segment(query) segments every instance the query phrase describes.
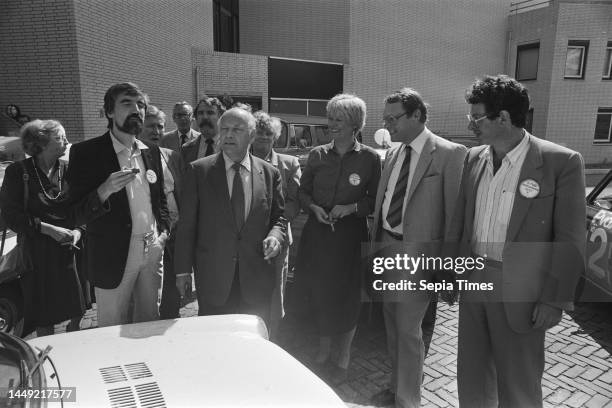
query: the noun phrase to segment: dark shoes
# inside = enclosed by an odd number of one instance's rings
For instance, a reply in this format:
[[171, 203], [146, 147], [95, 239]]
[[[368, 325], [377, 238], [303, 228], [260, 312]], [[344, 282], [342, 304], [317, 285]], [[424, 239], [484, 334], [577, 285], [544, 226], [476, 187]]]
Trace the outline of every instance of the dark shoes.
[[373, 395], [370, 400], [371, 404], [377, 407], [394, 406], [395, 404], [395, 394], [390, 389], [386, 389]]

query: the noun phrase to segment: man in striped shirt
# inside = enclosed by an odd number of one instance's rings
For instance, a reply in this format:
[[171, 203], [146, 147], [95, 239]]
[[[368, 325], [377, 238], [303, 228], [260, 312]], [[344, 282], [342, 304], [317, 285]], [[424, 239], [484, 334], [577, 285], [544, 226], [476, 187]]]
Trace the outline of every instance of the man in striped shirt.
[[546, 330], [560, 323], [563, 310], [572, 310], [574, 289], [583, 266], [585, 235], [584, 164], [579, 153], [533, 136], [524, 129], [530, 105], [527, 89], [511, 77], [499, 75], [477, 80], [467, 92], [466, 99], [470, 107], [468, 127], [483, 144], [470, 150], [466, 159], [458, 202], [450, 233], [451, 241], [461, 242], [470, 256], [486, 258], [485, 266], [461, 277], [471, 282], [488, 284], [494, 290], [464, 290], [461, 294], [459, 321], [458, 366], [457, 370], [459, 402], [463, 407], [542, 407], [541, 381], [544, 368], [544, 343]]

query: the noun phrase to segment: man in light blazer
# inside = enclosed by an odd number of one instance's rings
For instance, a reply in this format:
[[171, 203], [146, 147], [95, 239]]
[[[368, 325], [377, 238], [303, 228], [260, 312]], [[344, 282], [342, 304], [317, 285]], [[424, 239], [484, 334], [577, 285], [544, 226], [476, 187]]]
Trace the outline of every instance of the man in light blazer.
[[[467, 149], [463, 146], [450, 142], [435, 135], [425, 125], [427, 118], [427, 106], [420, 94], [413, 89], [404, 88], [386, 97], [383, 120], [393, 142], [401, 142], [400, 146], [391, 149], [387, 154], [376, 197], [372, 238], [379, 246], [392, 245], [392, 252], [385, 256], [395, 256], [395, 251], [399, 248], [414, 258], [422, 254], [434, 256], [434, 247], [446, 238], [458, 193], [462, 165]], [[373, 402], [380, 405], [392, 403], [399, 407], [420, 407], [421, 385], [423, 372], [424, 348], [421, 325], [433, 295], [426, 291], [405, 292], [400, 294], [383, 292], [383, 308], [389, 353], [392, 361], [391, 387], [374, 396]], [[416, 281], [431, 278], [421, 271], [409, 278]], [[391, 271], [384, 276], [384, 280], [392, 280], [397, 272]]]
[[221, 152], [195, 161], [188, 165], [183, 187], [175, 253], [175, 266], [178, 292], [183, 292], [193, 267], [200, 315], [239, 313], [255, 314], [268, 321], [272, 291], [276, 285], [274, 259], [279, 254], [286, 239], [286, 221], [283, 216], [284, 200], [281, 191], [281, 175], [275, 167], [248, 153], [255, 129], [255, 120], [252, 114], [240, 108], [233, 108], [224, 113], [219, 121]]
[[102, 207], [104, 215], [77, 219], [77, 224], [87, 224], [87, 240], [86, 251], [87, 269], [95, 289], [99, 327], [159, 319], [158, 308], [162, 282], [162, 252], [170, 230], [159, 147], [135, 138], [141, 132], [148, 103], [148, 97], [134, 83], [120, 83], [108, 88], [104, 98], [104, 109], [109, 129], [104, 135], [75, 144], [71, 148], [66, 180], [70, 187], [71, 198], [77, 203], [93, 191], [97, 191], [99, 202], [86, 201], [92, 215]]
[[524, 129], [530, 104], [527, 90], [515, 79], [502, 75], [477, 80], [467, 92], [466, 99], [470, 105], [469, 128], [483, 144], [470, 150], [466, 159], [456, 214], [453, 220], [449, 240], [461, 242], [462, 254], [486, 258], [484, 270], [475, 269], [462, 278], [474, 283], [490, 284], [493, 290], [461, 291], [459, 318], [458, 367], [458, 390], [460, 407], [542, 407], [541, 381], [544, 368], [545, 331], [559, 323], [563, 310], [572, 310], [576, 282], [584, 266], [585, 234], [584, 165], [579, 153], [533, 136]]
[[201, 133], [191, 128], [191, 124], [193, 121], [193, 108], [185, 101], [181, 102], [178, 102], [174, 105], [172, 118], [177, 128], [174, 130], [164, 134], [159, 143], [159, 147], [167, 148], [179, 152], [184, 144], [196, 139], [200, 136]]

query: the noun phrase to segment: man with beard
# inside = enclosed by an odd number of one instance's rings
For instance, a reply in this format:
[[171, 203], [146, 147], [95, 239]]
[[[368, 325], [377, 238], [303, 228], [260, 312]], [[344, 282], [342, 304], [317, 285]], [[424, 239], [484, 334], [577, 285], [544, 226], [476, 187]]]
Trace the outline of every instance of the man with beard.
[[[85, 250], [88, 271], [94, 286], [97, 304], [98, 327], [154, 320], [159, 317], [158, 302], [162, 281], [162, 255], [169, 228], [168, 210], [163, 189], [163, 176], [159, 147], [135, 138], [142, 132], [148, 97], [134, 83], [120, 83], [108, 88], [104, 98], [104, 111], [108, 121], [108, 130], [104, 135], [73, 145], [70, 154], [70, 163], [66, 175], [72, 199], [81, 206], [88, 206], [90, 211], [79, 211], [79, 214], [99, 214], [79, 217], [77, 224], [87, 224], [88, 234]], [[92, 191], [97, 191], [97, 200], [80, 200]]]
[[197, 103], [195, 114], [197, 123], [200, 129], [201, 135], [195, 139], [183, 145], [181, 154], [186, 165], [197, 159], [211, 155], [219, 151], [219, 138], [217, 124], [220, 117], [226, 110], [225, 106], [222, 104], [218, 98], [205, 96]]
[[191, 128], [191, 124], [193, 120], [193, 109], [191, 105], [185, 101], [178, 102], [174, 105], [172, 118], [177, 128], [174, 130], [164, 134], [159, 145], [161, 147], [170, 149], [176, 151], [180, 151], [185, 143], [197, 139], [200, 133]]

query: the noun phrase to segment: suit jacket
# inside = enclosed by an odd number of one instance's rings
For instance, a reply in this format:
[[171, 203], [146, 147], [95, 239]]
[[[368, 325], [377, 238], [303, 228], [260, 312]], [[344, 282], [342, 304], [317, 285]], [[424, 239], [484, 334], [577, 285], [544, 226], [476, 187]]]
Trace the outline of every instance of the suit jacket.
[[[289, 155], [276, 153], [277, 152], [271, 151], [270, 163], [278, 169], [281, 175], [282, 189], [285, 201], [284, 216], [288, 221], [292, 221], [300, 212], [300, 205], [298, 197], [298, 190], [300, 185], [301, 169], [297, 157]], [[291, 229], [288, 225], [287, 232], [287, 244], [291, 245], [293, 242]]]
[[[182, 146], [181, 147], [180, 142], [178, 128], [174, 130], [166, 133], [162, 137], [159, 146], [161, 147], [170, 149], [176, 151], [180, 151]], [[191, 133], [196, 140], [200, 136], [200, 132], [199, 132], [191, 128]]]
[[180, 204], [179, 202], [182, 186], [182, 182], [184, 174], [185, 166], [181, 154], [177, 151], [166, 148], [160, 147], [161, 158], [167, 165], [174, 180], [174, 189], [173, 194], [178, 207], [180, 208]]
[[[526, 332], [532, 329], [532, 312], [536, 303], [545, 303], [567, 310], [572, 310], [575, 286], [584, 266], [586, 239], [584, 227], [586, 218], [584, 164], [580, 154], [555, 144], [530, 135], [530, 145], [521, 169], [503, 251], [503, 268], [502, 275], [504, 307], [511, 328], [518, 332]], [[479, 182], [485, 168], [485, 159], [479, 156], [486, 146], [471, 148], [466, 159], [457, 209], [452, 223], [449, 240], [462, 243], [462, 254], [469, 255], [471, 251], [476, 195]], [[540, 190], [535, 197], [529, 198], [520, 193], [521, 182], [530, 179], [537, 183]]]
[[284, 200], [281, 191], [281, 177], [278, 170], [261, 159], [251, 156], [252, 186], [252, 198], [250, 211], [242, 229], [238, 230], [234, 220], [227, 183], [225, 164], [222, 152], [189, 163], [185, 176], [176, 240], [175, 261], [175, 274], [191, 272], [193, 265], [198, 301], [218, 306], [226, 303], [232, 284], [236, 263], [239, 262], [240, 284], [243, 298], [250, 304], [268, 303], [275, 284], [275, 264], [264, 261], [262, 241], [268, 236], [275, 236], [283, 246], [286, 232], [286, 221], [283, 216]]
[[[449, 230], [451, 218], [454, 213], [455, 200], [458, 195], [461, 176], [461, 170], [467, 149], [462, 145], [451, 142], [436, 135], [427, 129], [427, 137], [415, 169], [412, 180], [407, 192], [408, 196], [402, 220], [404, 243], [418, 243], [443, 242]], [[389, 150], [387, 154], [376, 197], [374, 213], [374, 221], [371, 236], [374, 241], [379, 241], [382, 230], [382, 206], [390, 175], [399, 155], [401, 145]]]
[[[198, 154], [201, 141], [202, 143], [203, 136], [200, 134], [198, 137], [184, 144], [182, 148], [181, 153], [183, 160], [186, 165], [198, 159]], [[218, 139], [216, 143], [213, 147], [216, 154], [219, 150]]]
[[[86, 208], [76, 213], [80, 215], [77, 224], [87, 224], [88, 238], [86, 249], [87, 269], [94, 286], [105, 289], [111, 289], [117, 287], [122, 279], [128, 254], [132, 225], [128, 198], [125, 189], [111, 195], [106, 202], [100, 203], [97, 194], [89, 194], [102, 184], [110, 174], [120, 170], [119, 163], [112, 144], [110, 133], [75, 144], [71, 147], [69, 165], [65, 178], [69, 184], [71, 197], [76, 207]], [[143, 141], [150, 148], [142, 150], [142, 158], [146, 169], [154, 171], [157, 176], [156, 183], [149, 183], [152, 208], [159, 233], [169, 230], [168, 213], [165, 196], [163, 192], [163, 176], [159, 148]], [[100, 206], [104, 210], [100, 216]]]

